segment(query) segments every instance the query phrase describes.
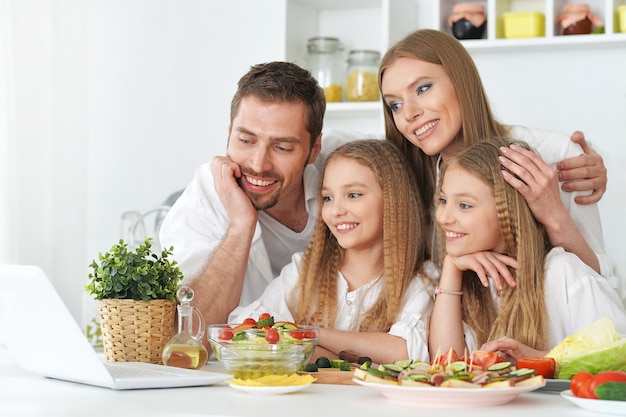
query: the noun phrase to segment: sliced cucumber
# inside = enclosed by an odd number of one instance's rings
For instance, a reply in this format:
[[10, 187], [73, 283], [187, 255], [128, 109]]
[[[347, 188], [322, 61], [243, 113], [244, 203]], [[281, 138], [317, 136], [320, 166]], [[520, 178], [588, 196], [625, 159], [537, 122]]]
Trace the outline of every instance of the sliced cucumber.
[[511, 367], [512, 363], [508, 361], [504, 361], [502, 362], [496, 363], [492, 365], [487, 368], [488, 371], [493, 371], [495, 372], [507, 369], [507, 368]]
[[534, 369], [526, 368], [521, 368], [512, 371], [507, 375], [510, 377], [522, 377], [530, 375], [532, 375], [536, 372]]
[[405, 360], [400, 360], [394, 361], [394, 364], [402, 368], [403, 370], [407, 368], [411, 365], [412, 361], [411, 359], [403, 359]]

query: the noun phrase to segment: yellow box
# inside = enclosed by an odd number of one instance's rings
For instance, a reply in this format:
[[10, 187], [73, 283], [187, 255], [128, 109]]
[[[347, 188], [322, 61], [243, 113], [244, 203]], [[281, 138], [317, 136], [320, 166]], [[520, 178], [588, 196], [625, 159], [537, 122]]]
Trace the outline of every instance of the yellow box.
[[626, 33], [626, 5], [623, 5], [618, 7], [619, 20], [620, 24], [620, 31], [624, 33]]
[[503, 14], [504, 22], [504, 34], [505, 38], [520, 38], [541, 37], [545, 36], [545, 14], [538, 12], [529, 11], [527, 12], [506, 12]]

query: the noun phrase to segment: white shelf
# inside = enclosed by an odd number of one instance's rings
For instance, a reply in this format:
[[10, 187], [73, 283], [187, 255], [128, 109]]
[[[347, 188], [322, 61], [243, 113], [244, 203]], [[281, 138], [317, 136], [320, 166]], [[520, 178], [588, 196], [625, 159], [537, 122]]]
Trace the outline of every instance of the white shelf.
[[[304, 60], [306, 40], [314, 36], [336, 36], [343, 42], [345, 54], [351, 49], [374, 49], [384, 53], [388, 47], [412, 31], [423, 28], [451, 31], [446, 22], [453, 6], [464, 0], [286, 0], [286, 24], [285, 51], [286, 59], [306, 65]], [[510, 53], [534, 51], [579, 49], [598, 46], [609, 47], [616, 45], [620, 47], [626, 44], [626, 33], [620, 33], [616, 8], [626, 4], [626, 0], [582, 0], [590, 5], [591, 12], [603, 20], [605, 34], [559, 36], [555, 21], [566, 3], [576, 2], [581, 0], [474, 0], [473, 2], [484, 4], [487, 16], [487, 28], [485, 39], [461, 41], [471, 54], [498, 53]], [[544, 14], [546, 22], [545, 36], [533, 38], [504, 39], [503, 14], [509, 11], [538, 11]], [[327, 103], [327, 114], [330, 119], [346, 118], [355, 116], [375, 118], [382, 122], [382, 106], [380, 102], [368, 103]]]

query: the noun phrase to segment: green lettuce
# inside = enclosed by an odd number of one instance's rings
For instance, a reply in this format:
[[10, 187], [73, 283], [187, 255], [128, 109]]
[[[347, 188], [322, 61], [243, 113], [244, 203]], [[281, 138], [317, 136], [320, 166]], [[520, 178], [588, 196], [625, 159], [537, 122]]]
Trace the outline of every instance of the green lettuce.
[[606, 345], [590, 350], [584, 354], [572, 357], [561, 359], [558, 363], [558, 368], [554, 378], [561, 379], [570, 379], [578, 372], [583, 371], [587, 371], [595, 374], [601, 371], [612, 370], [626, 371], [626, 339], [621, 339]]

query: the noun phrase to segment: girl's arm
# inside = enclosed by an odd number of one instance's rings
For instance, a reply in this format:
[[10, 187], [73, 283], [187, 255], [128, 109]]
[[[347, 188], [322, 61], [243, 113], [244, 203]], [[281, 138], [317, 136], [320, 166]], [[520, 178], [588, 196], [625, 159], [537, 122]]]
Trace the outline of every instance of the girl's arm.
[[[396, 360], [409, 359], [406, 340], [400, 337], [384, 332], [369, 332], [347, 331], [339, 330], [328, 328], [322, 328], [320, 331], [320, 338], [318, 346], [325, 350], [333, 353], [335, 357], [338, 357], [338, 353], [344, 350], [350, 350], [371, 358], [373, 362], [380, 364], [385, 363], [391, 363]], [[317, 356], [317, 347], [314, 353]]]
[[439, 285], [440, 293], [436, 295], [433, 312], [430, 320], [429, 333], [429, 347], [430, 357], [434, 358], [438, 353], [445, 352], [452, 348], [457, 352], [464, 352], [466, 347], [464, 335], [461, 304], [462, 296], [449, 292], [461, 292], [462, 288], [462, 278], [463, 270], [458, 267], [454, 262], [452, 256], [446, 255], [441, 272]]

